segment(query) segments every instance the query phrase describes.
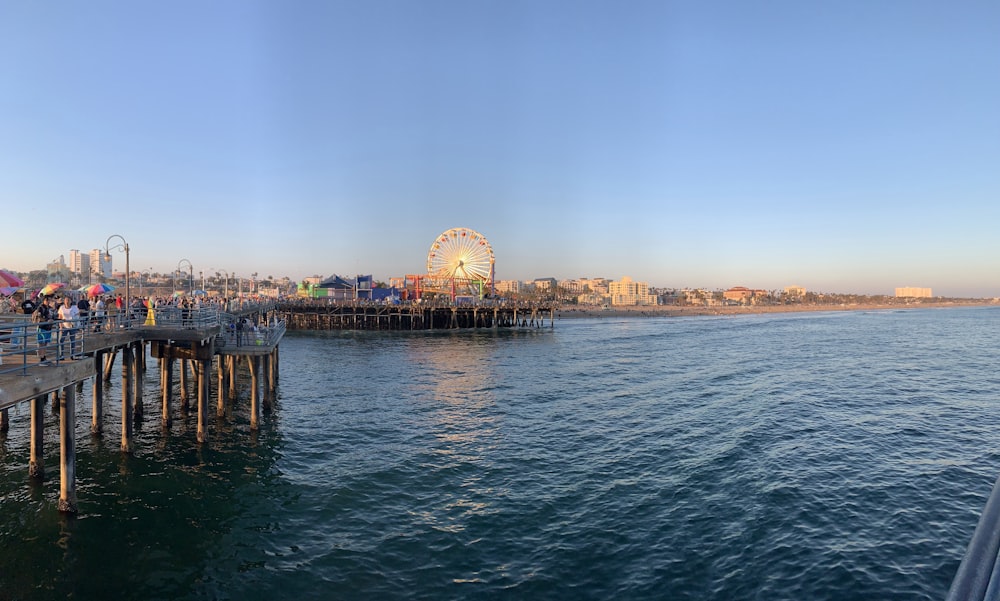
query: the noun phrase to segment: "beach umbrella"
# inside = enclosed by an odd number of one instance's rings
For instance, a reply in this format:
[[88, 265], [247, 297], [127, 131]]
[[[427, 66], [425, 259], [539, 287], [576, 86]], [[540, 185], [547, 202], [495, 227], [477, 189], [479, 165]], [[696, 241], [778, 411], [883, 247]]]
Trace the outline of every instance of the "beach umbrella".
[[14, 287], [6, 286], [4, 287], [0, 287], [0, 295], [7, 296], [13, 295], [20, 288]]
[[5, 270], [0, 270], [0, 282], [5, 286], [13, 287], [15, 288], [24, 286], [25, 282], [17, 276]]
[[204, 290], [197, 289], [199, 290], [195, 290], [192, 292], [193, 296], [207, 296], [207, 292]]
[[110, 293], [115, 289], [114, 287], [104, 283], [98, 283], [82, 287], [80, 292], [85, 292], [89, 296], [96, 296]]
[[60, 289], [66, 286], [66, 283], [57, 282], [47, 284], [42, 288], [41, 288], [37, 294], [43, 296], [48, 296], [53, 294]]

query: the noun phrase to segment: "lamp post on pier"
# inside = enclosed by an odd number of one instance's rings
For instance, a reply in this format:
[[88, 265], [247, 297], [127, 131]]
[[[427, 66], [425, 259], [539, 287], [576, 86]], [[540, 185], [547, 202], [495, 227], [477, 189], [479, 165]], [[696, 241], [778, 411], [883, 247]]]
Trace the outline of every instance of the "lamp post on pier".
[[[125, 271], [125, 315], [127, 317], [131, 309], [130, 304], [130, 264], [129, 245], [122, 235], [114, 234], [109, 236], [106, 242], [105, 253], [105, 258], [110, 264], [111, 260], [110, 249], [120, 249], [124, 251], [126, 260]], [[110, 243], [113, 238], [121, 239], [121, 243], [110, 247]]]
[[217, 271], [215, 272], [220, 272], [224, 273], [226, 277], [225, 284], [224, 298], [228, 298], [228, 288], [229, 272], [224, 269], [217, 269], [213, 267], [209, 269]]
[[193, 267], [191, 263], [188, 259], [181, 259], [178, 263], [177, 267], [177, 271], [181, 272], [181, 264], [186, 262], [189, 268], [189, 294], [193, 294]]

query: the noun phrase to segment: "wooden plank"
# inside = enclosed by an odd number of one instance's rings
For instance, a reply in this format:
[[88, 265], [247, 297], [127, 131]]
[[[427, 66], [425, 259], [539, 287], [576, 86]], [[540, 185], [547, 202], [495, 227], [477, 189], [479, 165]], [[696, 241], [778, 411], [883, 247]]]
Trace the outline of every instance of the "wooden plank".
[[0, 376], [0, 409], [12, 406], [17, 403], [58, 390], [94, 375], [94, 362], [89, 360], [61, 362], [57, 365], [47, 366], [33, 366], [27, 369], [27, 375], [7, 374]]

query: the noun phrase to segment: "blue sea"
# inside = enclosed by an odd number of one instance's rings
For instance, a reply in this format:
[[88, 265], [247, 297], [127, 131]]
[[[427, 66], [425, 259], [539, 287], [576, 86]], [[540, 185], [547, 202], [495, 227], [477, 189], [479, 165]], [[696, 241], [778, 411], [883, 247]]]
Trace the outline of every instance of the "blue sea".
[[281, 377], [275, 409], [251, 432], [246, 387], [222, 418], [212, 416], [209, 442], [196, 444], [196, 417], [176, 407], [173, 427], [163, 430], [158, 410], [159, 378], [151, 358], [146, 376], [146, 409], [132, 457], [120, 454], [120, 380], [111, 384], [103, 439], [90, 436], [89, 383], [78, 407], [78, 517], [58, 513], [58, 418], [46, 412], [46, 481], [28, 480], [28, 409], [12, 412], [12, 429], [0, 446], [0, 599], [321, 599], [940, 600], [945, 596], [1000, 467], [1000, 307], [672, 318], [557, 319], [554, 328], [432, 332], [289, 332], [281, 345]]

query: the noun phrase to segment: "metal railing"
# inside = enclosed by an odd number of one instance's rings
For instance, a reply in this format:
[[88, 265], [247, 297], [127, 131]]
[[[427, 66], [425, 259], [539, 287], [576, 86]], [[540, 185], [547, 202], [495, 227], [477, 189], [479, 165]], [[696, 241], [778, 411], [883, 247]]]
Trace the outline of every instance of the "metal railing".
[[37, 323], [31, 323], [29, 315], [0, 315], [0, 374], [17, 373], [26, 373], [28, 367], [52, 365], [82, 357], [85, 341], [92, 328], [90, 321], [76, 320], [71, 323], [59, 320]]
[[269, 323], [241, 323], [243, 318], [230, 314], [222, 314], [222, 330], [217, 340], [224, 348], [242, 348], [258, 346], [270, 346], [276, 343], [284, 334], [286, 330], [285, 320], [274, 320]]
[[1000, 478], [998, 478], [987, 501], [962, 561], [956, 573], [946, 599], [950, 601], [962, 601], [1000, 598], [1000, 521]]
[[133, 307], [130, 311], [111, 309], [100, 315], [92, 312], [70, 324], [60, 320], [32, 324], [30, 315], [12, 314], [0, 314], [0, 374], [25, 373], [28, 368], [56, 364], [82, 357], [85, 342], [89, 336], [135, 329], [199, 329], [221, 327], [218, 345], [233, 348], [274, 345], [284, 335], [286, 328], [285, 322], [275, 318], [268, 322], [264, 321], [265, 313], [274, 308], [273, 302], [259, 305], [245, 305], [238, 308], [245, 313], [259, 310], [255, 320], [239, 315], [223, 311], [221, 306], [212, 305], [194, 308], [187, 308], [170, 305], [151, 309]]

